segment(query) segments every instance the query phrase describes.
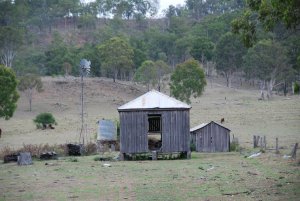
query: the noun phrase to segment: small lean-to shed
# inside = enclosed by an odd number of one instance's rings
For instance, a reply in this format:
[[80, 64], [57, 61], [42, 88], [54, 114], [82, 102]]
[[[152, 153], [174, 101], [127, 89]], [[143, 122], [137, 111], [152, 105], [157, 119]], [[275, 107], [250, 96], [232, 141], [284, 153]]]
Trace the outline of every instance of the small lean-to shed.
[[[153, 151], [157, 151], [157, 153], [163, 153], [184, 152], [187, 154], [190, 150], [190, 135], [189, 131], [190, 127], [190, 119], [189, 112], [191, 107], [186, 104], [164, 94], [155, 90], [152, 90], [137, 98], [119, 107], [118, 110], [120, 118], [120, 153], [124, 156], [125, 154], [146, 153]], [[153, 146], [151, 146], [150, 136], [155, 138], [159, 141]]]
[[197, 126], [191, 129], [190, 128], [191, 137], [191, 141], [195, 146], [197, 152], [228, 152], [230, 149], [230, 130], [227, 128], [213, 121], [209, 122], [211, 123], [204, 123]]

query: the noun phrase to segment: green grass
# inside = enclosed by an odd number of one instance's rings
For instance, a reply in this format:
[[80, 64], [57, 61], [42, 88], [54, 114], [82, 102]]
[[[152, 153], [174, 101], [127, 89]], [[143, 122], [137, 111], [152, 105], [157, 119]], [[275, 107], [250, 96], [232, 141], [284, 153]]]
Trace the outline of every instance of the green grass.
[[[74, 157], [65, 157], [59, 160], [47, 161], [48, 165], [43, 161], [34, 161], [33, 165], [19, 167], [15, 163], [5, 164], [0, 164], [0, 200], [125, 200], [209, 200], [226, 200], [230, 199], [237, 200], [296, 200], [300, 195], [299, 187], [300, 169], [296, 162], [287, 161], [270, 153], [263, 154], [260, 158], [248, 159], [237, 153], [223, 153], [209, 154], [193, 153], [190, 160], [132, 161], [106, 162], [94, 161], [94, 156], [77, 157], [79, 162], [69, 162]], [[110, 163], [112, 167], [103, 167], [102, 163]]]

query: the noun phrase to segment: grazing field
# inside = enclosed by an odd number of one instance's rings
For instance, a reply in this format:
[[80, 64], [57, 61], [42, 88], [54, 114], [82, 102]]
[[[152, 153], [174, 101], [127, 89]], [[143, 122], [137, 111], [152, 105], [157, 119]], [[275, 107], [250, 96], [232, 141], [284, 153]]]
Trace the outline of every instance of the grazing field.
[[[300, 177], [299, 154], [294, 162], [283, 158], [283, 154], [289, 154], [295, 142], [300, 142], [300, 96], [290, 96], [286, 97], [274, 95], [273, 99], [269, 101], [257, 101], [259, 91], [251, 89], [229, 89], [218, 83], [210, 83], [206, 88], [204, 93], [200, 98], [192, 99], [192, 108], [190, 112], [190, 122], [192, 127], [205, 122], [215, 121], [220, 124], [221, 117], [225, 119], [224, 126], [228, 127], [233, 135], [239, 139], [240, 146], [246, 149], [240, 153], [223, 153], [209, 154], [193, 153], [191, 160], [128, 161], [122, 162], [109, 162], [112, 167], [104, 167], [102, 162], [93, 160], [95, 156], [77, 157], [62, 157], [58, 160], [48, 161], [34, 161], [34, 165], [19, 167], [15, 163], [5, 164], [0, 163], [0, 200], [148, 200], [297, 200], [300, 196]], [[78, 78], [55, 78], [43, 77], [44, 91], [34, 95], [32, 112], [28, 111], [29, 106], [25, 95], [21, 94], [17, 110], [13, 117], [8, 122], [0, 118], [0, 126], [3, 132], [0, 142], [0, 151], [6, 148], [16, 149], [21, 147], [25, 144], [47, 144], [52, 145], [78, 141], [80, 125], [80, 83]], [[115, 83], [107, 79], [87, 78], [85, 84], [85, 104], [86, 112], [85, 117], [88, 130], [87, 141], [95, 142], [97, 122], [101, 118], [118, 120], [117, 107], [145, 93], [146, 89], [133, 83], [119, 81]], [[268, 148], [275, 148], [275, 138], [279, 137], [280, 155], [275, 155], [273, 151], [268, 150], [265, 154], [253, 159], [248, 159], [244, 157], [246, 150], [250, 150], [249, 154], [260, 150], [251, 150], [253, 134], [267, 137]], [[51, 112], [55, 117], [58, 123], [54, 130], [38, 130], [33, 123], [35, 116], [42, 112]], [[163, 92], [169, 94], [167, 87]]]
[[[147, 161], [103, 162], [93, 160], [95, 156], [81, 157], [76, 158], [78, 162], [73, 162], [74, 158], [69, 157], [48, 161], [34, 161], [34, 165], [19, 167], [15, 163], [7, 164], [0, 164], [0, 200], [80, 200], [167, 200], [238, 200], [298, 200], [300, 195], [300, 171], [299, 166], [272, 153], [264, 154], [256, 158], [251, 159], [245, 158], [238, 153], [208, 154], [192, 153], [192, 160], [169, 160]], [[109, 163], [112, 167], [104, 167], [103, 163]]]
[[[220, 123], [221, 118], [225, 118], [224, 126], [228, 127], [235, 136], [239, 138], [241, 145], [245, 147], [251, 147], [253, 135], [267, 136], [268, 147], [275, 147], [275, 138], [279, 137], [279, 146], [289, 149], [296, 141], [300, 142], [300, 96], [289, 96], [287, 97], [274, 95], [273, 99], [269, 101], [258, 101], [259, 91], [247, 89], [230, 89], [220, 84], [209, 82], [203, 95], [199, 98], [192, 100], [192, 108], [190, 112], [190, 123], [192, 127], [202, 123], [213, 121]], [[8, 146], [17, 148], [27, 144], [60, 144], [68, 142], [75, 142], [79, 140], [80, 118], [80, 79], [72, 77], [64, 78], [59, 78], [43, 77], [44, 88], [44, 92], [34, 94], [33, 105], [33, 112], [28, 111], [29, 105], [25, 95], [21, 94], [17, 110], [13, 117], [8, 122], [0, 118], [0, 127], [4, 131], [0, 141], [0, 147]], [[116, 83], [109, 79], [97, 78], [87, 78], [85, 84], [85, 107], [87, 111], [85, 115], [88, 131], [88, 140], [93, 141], [95, 140], [97, 126], [96, 122], [100, 119], [118, 119], [117, 107], [129, 101], [146, 92], [146, 89], [131, 82], [123, 82], [119, 81]], [[55, 130], [38, 130], [33, 123], [35, 116], [42, 112], [52, 112], [58, 123]], [[168, 88], [162, 91], [169, 95]]]

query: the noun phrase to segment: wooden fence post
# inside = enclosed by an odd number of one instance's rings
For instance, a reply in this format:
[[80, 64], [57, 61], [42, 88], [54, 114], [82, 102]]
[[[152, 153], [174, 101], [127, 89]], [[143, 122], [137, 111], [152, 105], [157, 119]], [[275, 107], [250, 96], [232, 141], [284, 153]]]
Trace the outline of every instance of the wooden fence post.
[[277, 154], [281, 153], [279, 151], [278, 138], [276, 138], [276, 154]]
[[256, 148], [256, 137], [257, 136], [253, 135], [253, 148]]
[[264, 148], [266, 151], [267, 145], [266, 136], [264, 136]]
[[260, 136], [256, 136], [256, 147], [258, 147], [260, 138]]
[[291, 158], [295, 160], [296, 158], [296, 154], [298, 146], [298, 143], [296, 143], [293, 148], [291, 154]]

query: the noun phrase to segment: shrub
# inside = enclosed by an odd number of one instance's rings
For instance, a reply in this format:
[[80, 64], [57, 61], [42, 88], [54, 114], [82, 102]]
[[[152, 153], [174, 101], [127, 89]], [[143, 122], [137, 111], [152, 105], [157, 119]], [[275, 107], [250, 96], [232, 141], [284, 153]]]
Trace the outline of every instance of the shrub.
[[94, 143], [90, 142], [86, 144], [85, 147], [85, 155], [92, 155], [97, 153], [97, 145]]
[[192, 151], [196, 151], [196, 147], [195, 143], [191, 143], [190, 146], [190, 150]]
[[68, 161], [71, 162], [78, 162], [78, 159], [74, 157], [71, 157], [71, 159], [70, 157]]
[[55, 119], [51, 113], [39, 113], [41, 114], [37, 115], [35, 119], [33, 120], [37, 127], [38, 128], [43, 128], [48, 125], [53, 124], [57, 125], [57, 123]]
[[240, 150], [239, 147], [239, 143], [236, 141], [234, 141], [230, 143], [230, 151], [239, 151]]
[[54, 151], [60, 156], [66, 156], [67, 154], [67, 148], [66, 144], [55, 145], [43, 144], [36, 145], [28, 144], [23, 144], [23, 147], [20, 148], [15, 150], [16, 149], [11, 149], [10, 147], [6, 146], [4, 148], [0, 149], [0, 158], [2, 158], [3, 159], [5, 155], [17, 154], [21, 152], [30, 152], [32, 157], [35, 158], [39, 158], [40, 154], [44, 152], [53, 151]]

